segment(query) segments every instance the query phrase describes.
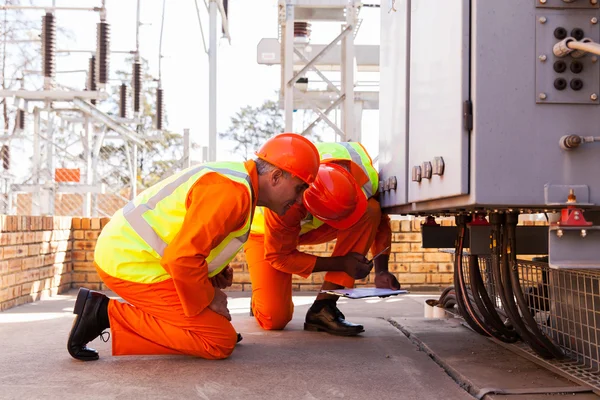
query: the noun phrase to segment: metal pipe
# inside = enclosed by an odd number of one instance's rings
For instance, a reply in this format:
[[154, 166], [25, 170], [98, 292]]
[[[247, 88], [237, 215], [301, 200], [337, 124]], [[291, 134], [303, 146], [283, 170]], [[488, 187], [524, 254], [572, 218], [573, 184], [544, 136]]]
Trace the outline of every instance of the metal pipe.
[[216, 20], [217, 12], [217, 6], [215, 0], [210, 0], [209, 9], [209, 15], [210, 19], [209, 28], [209, 156], [208, 160], [211, 162], [216, 160], [216, 139], [217, 127], [216, 123], [217, 113], [217, 29], [217, 24]]
[[202, 24], [199, 7], [198, 6], [198, 0], [194, 0], [195, 2], [196, 11], [199, 25], [200, 29], [201, 36], [204, 49], [205, 53], [208, 54], [209, 52], [207, 48], [204, 34]]

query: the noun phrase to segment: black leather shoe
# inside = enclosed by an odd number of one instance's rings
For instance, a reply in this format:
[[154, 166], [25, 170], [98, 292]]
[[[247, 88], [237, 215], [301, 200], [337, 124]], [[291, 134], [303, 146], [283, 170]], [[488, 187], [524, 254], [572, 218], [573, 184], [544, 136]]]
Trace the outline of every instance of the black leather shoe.
[[345, 320], [345, 316], [341, 312], [335, 305], [325, 305], [320, 311], [316, 312], [311, 309], [307, 312], [304, 326], [304, 330], [311, 331], [323, 331], [334, 335], [345, 336], [355, 336], [364, 331], [364, 327], [361, 325], [351, 323]]
[[94, 349], [86, 346], [87, 344], [102, 334], [105, 329], [109, 328], [108, 315], [107, 309], [109, 298], [101, 293], [84, 288], [80, 288], [75, 304], [73, 313], [77, 315], [74, 321], [69, 336], [67, 346], [68, 352], [73, 358], [84, 361], [90, 361], [99, 359], [98, 352]]

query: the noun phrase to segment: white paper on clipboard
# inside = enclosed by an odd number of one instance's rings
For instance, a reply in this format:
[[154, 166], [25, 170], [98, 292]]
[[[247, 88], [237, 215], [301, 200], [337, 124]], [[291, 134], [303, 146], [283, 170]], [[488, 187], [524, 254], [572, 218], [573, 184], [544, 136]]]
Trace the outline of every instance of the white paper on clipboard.
[[373, 297], [390, 296], [402, 294], [408, 294], [409, 292], [403, 289], [397, 290], [390, 289], [372, 288], [354, 288], [352, 289], [323, 290], [320, 292], [325, 293], [332, 294], [353, 299], [357, 299], [364, 298]]

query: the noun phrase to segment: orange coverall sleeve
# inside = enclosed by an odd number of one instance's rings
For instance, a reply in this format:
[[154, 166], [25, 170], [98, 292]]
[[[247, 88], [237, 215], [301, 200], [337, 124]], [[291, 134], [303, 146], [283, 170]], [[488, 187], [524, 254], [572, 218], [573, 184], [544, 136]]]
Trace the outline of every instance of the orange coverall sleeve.
[[186, 202], [186, 212], [183, 224], [179, 232], [165, 250], [161, 264], [172, 278], [178, 295], [182, 304], [185, 315], [189, 317], [197, 315], [212, 302], [214, 295], [214, 289], [208, 277], [208, 266], [206, 260], [212, 249], [233, 231], [240, 229], [244, 224], [252, 206], [252, 201], [245, 186], [216, 173], [207, 173], [200, 178], [189, 191]]
[[314, 268], [317, 258], [316, 256], [301, 252], [297, 250], [302, 221], [306, 214], [306, 210], [300, 204], [295, 204], [283, 216], [279, 216], [270, 210], [265, 209], [265, 231], [264, 238], [265, 260], [269, 262], [274, 268], [280, 271], [291, 274], [295, 274], [305, 278], [311, 274]]
[[373, 256], [377, 254], [389, 246], [391, 248], [387, 250], [384, 254], [388, 255], [391, 253], [392, 233], [391, 228], [390, 219], [388, 215], [382, 213], [380, 223], [377, 229], [377, 232], [373, 243], [370, 250]]

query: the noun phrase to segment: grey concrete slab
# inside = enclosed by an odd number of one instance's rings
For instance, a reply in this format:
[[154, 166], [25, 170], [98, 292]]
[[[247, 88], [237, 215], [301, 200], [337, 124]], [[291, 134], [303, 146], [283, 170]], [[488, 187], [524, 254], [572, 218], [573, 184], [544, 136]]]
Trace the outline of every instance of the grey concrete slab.
[[[398, 325], [413, 342], [417, 344], [443, 367], [458, 382], [470, 393], [474, 395], [484, 388], [521, 389], [534, 389], [562, 387], [574, 387], [578, 385], [537, 365], [463, 326], [461, 320], [453, 318], [445, 319], [431, 319], [396, 317], [390, 319]], [[493, 395], [486, 396], [487, 399], [526, 399], [537, 400], [567, 397], [579, 400], [598, 399], [594, 393], [562, 394]]]
[[144, 356], [114, 357], [110, 355], [110, 344], [96, 340], [92, 345], [100, 351], [101, 360], [84, 363], [71, 359], [66, 350], [66, 339], [73, 319], [72, 310], [76, 291], [67, 295], [22, 306], [0, 313], [0, 341], [2, 345], [0, 368], [0, 399], [164, 399], [187, 398], [214, 399], [362, 399], [369, 398], [392, 399], [468, 399], [473, 398], [464, 391], [435, 363], [384, 318], [393, 315], [422, 315], [422, 301], [430, 296], [381, 299], [341, 301], [340, 307], [351, 321], [363, 323], [367, 330], [361, 337], [341, 338], [326, 334], [302, 331], [304, 314], [314, 298], [314, 294], [295, 296], [296, 311], [294, 318], [286, 330], [277, 332], [263, 332], [248, 314], [248, 294], [231, 293], [230, 306], [236, 328], [245, 338], [227, 361], [212, 361], [180, 356]]

